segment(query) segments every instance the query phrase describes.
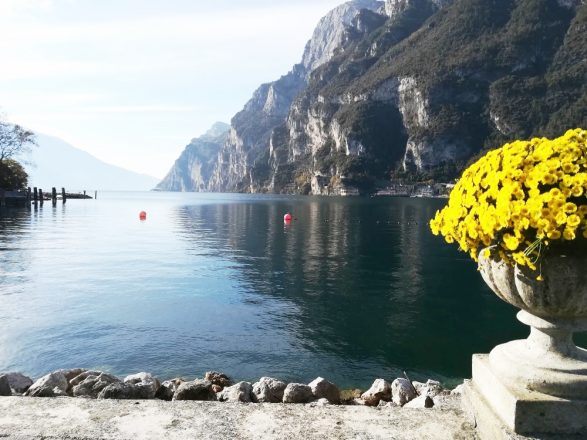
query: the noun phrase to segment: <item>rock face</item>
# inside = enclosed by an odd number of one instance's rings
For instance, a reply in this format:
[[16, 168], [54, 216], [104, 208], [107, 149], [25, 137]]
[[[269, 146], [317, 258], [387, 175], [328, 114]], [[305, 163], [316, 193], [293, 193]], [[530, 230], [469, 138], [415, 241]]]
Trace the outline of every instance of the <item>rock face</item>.
[[301, 63], [307, 72], [309, 73], [331, 60], [338, 50], [344, 45], [348, 38], [348, 29], [353, 26], [353, 21], [357, 16], [361, 10], [378, 11], [382, 6], [384, 2], [373, 0], [355, 0], [342, 4], [321, 19], [314, 32], [312, 37], [306, 46]]
[[314, 399], [319, 399], [326, 398], [330, 404], [340, 404], [340, 393], [339, 389], [335, 385], [323, 378], [319, 377], [309, 384], [308, 384], [311, 389]]
[[227, 139], [218, 153], [208, 182], [197, 181], [211, 191], [225, 191], [330, 194], [347, 195], [372, 191], [391, 177], [448, 180], [457, 176], [470, 158], [481, 150], [500, 145], [514, 138], [557, 136], [570, 127], [587, 126], [586, 46], [587, 3], [576, 0], [505, 0], [497, 2], [438, 0], [356, 0], [339, 6], [321, 20], [306, 48], [301, 62], [279, 80], [261, 86], [239, 114], [233, 118]]
[[3, 374], [8, 381], [9, 385], [13, 392], [20, 394], [24, 393], [34, 382], [28, 377], [20, 373], [12, 372], [10, 373]]
[[218, 153], [227, 139], [230, 126], [221, 122], [217, 122], [210, 130], [203, 135], [192, 140], [187, 146], [170, 170], [167, 175], [156, 187], [157, 190], [166, 191], [177, 191], [200, 192], [208, 191], [208, 183], [215, 165]]
[[287, 385], [286, 383], [272, 378], [266, 377], [262, 377], [259, 381], [253, 384], [253, 392], [255, 395], [258, 402], [277, 403], [282, 402], [283, 398], [284, 391]]
[[252, 386], [249, 382], [240, 382], [232, 386], [227, 387], [219, 393], [217, 395], [219, 401], [248, 403], [256, 401], [256, 399]]
[[196, 380], [182, 383], [177, 389], [173, 397], [173, 400], [190, 400], [211, 401], [216, 400], [216, 396], [212, 389], [212, 383], [204, 380]]
[[313, 398], [312, 389], [308, 385], [296, 383], [291, 383], [286, 386], [284, 392], [283, 399], [283, 403], [306, 403], [310, 402]]
[[368, 390], [361, 395], [361, 399], [369, 406], [377, 406], [381, 400], [386, 401], [391, 400], [391, 388], [389, 383], [383, 379], [376, 379], [369, 390]]
[[401, 407], [418, 396], [414, 387], [409, 380], [403, 378], [399, 378], [392, 382], [391, 387], [392, 401]]

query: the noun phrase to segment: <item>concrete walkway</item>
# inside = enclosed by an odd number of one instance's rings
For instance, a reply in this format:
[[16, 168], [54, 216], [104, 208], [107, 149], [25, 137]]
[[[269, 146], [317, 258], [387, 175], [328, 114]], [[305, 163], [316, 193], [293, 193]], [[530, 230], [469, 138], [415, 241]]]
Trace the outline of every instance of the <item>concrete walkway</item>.
[[294, 404], [236, 404], [212, 402], [190, 402], [186, 401], [168, 402], [154, 400], [140, 401], [90, 400], [75, 398], [48, 398], [0, 397], [0, 439], [20, 440], [29, 439], [114, 439], [118, 440], [167, 439], [343, 439], [437, 440], [450, 439], [466, 440], [475, 439], [475, 434], [459, 407], [459, 398], [453, 398], [441, 409], [371, 408], [359, 406], [330, 406], [322, 407]]

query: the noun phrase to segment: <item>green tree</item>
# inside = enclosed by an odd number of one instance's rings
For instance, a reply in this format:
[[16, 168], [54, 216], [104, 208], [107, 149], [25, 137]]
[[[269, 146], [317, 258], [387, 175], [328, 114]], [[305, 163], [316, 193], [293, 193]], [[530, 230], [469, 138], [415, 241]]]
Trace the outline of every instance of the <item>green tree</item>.
[[28, 175], [21, 164], [12, 159], [4, 159], [0, 164], [0, 188], [11, 190], [20, 190], [26, 188], [28, 181]]
[[28, 176], [22, 165], [14, 159], [31, 151], [32, 146], [36, 145], [36, 140], [33, 132], [25, 129], [18, 125], [10, 124], [0, 119], [0, 188], [9, 189], [21, 189], [26, 187], [28, 182]]

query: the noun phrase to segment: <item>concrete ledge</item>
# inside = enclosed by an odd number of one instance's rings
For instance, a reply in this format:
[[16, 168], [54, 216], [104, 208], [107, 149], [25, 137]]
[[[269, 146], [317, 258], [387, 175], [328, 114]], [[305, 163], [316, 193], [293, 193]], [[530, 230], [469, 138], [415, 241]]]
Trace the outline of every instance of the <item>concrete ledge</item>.
[[473, 428], [467, 423], [459, 404], [459, 398], [453, 398], [453, 402], [443, 409], [370, 408], [359, 406], [334, 406], [318, 407], [310, 405], [282, 404], [235, 404], [211, 402], [191, 402], [185, 401], [167, 402], [155, 400], [135, 401], [107, 400], [94, 400], [74, 398], [46, 398], [2, 397], [0, 401], [0, 438], [13, 440], [46, 439], [106, 440], [177, 439], [347, 439], [441, 440], [446, 439], [470, 440], [476, 438]]
[[516, 388], [505, 386], [493, 372], [487, 355], [473, 355], [473, 381], [467, 385], [469, 396], [477, 396], [483, 400], [483, 404], [491, 408], [501, 422], [511, 431], [526, 435], [537, 435], [534, 433], [557, 434], [582, 434], [583, 438], [587, 438], [587, 400], [569, 400], [546, 395], [542, 393], [528, 390], [520, 387]]

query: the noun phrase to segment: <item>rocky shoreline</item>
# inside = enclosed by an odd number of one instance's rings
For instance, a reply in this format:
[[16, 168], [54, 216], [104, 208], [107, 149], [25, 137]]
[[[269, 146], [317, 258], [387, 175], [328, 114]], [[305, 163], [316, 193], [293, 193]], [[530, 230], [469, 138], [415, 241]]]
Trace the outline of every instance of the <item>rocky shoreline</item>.
[[134, 374], [121, 379], [106, 372], [78, 368], [54, 371], [34, 381], [21, 373], [10, 373], [0, 374], [0, 396], [55, 397], [70, 397], [74, 398], [135, 400], [156, 399], [167, 401], [180, 401], [185, 400], [254, 403], [311, 403], [319, 406], [334, 405], [360, 405], [374, 407], [430, 408], [441, 406], [451, 395], [460, 394], [460, 386], [453, 390], [444, 389], [439, 381], [429, 380], [425, 383], [413, 381], [403, 378], [397, 378], [390, 382], [384, 379], [376, 379], [368, 390], [363, 392], [358, 389], [341, 391], [337, 386], [320, 376], [308, 384], [296, 383], [288, 383], [269, 377], [263, 377], [254, 383], [243, 381], [235, 383], [225, 374], [212, 371], [205, 374], [203, 379], [187, 380], [180, 378], [162, 381], [150, 374], [145, 372]]

